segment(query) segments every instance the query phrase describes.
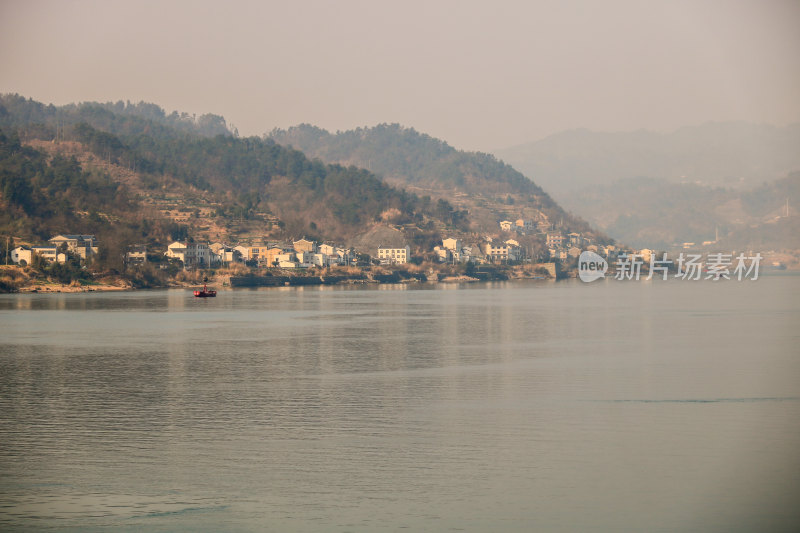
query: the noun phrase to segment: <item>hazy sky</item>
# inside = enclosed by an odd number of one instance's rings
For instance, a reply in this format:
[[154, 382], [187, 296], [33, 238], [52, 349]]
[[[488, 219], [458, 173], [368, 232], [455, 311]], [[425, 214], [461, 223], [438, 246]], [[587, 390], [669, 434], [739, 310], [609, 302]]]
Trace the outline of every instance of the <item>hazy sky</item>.
[[245, 136], [306, 122], [334, 131], [394, 121], [444, 139], [458, 148], [487, 151], [535, 140], [563, 129], [579, 127], [614, 131], [644, 128], [663, 132], [712, 120], [743, 120], [780, 125], [800, 121], [800, 0], [613, 0], [489, 2], [459, 1], [284, 1], [72, 1], [0, 0], [0, 92], [15, 92], [46, 103], [62, 104], [83, 101], [147, 100], [172, 111], [221, 114]]

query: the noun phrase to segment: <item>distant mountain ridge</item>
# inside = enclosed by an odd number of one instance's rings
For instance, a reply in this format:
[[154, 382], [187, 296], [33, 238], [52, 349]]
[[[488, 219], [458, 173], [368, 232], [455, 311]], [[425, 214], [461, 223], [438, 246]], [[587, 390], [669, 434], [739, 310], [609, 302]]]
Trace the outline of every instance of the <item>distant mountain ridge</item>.
[[207, 137], [214, 137], [218, 135], [231, 136], [236, 134], [235, 130], [231, 130], [222, 116], [213, 114], [193, 115], [183, 112], [174, 111], [168, 114], [158, 105], [145, 102], [134, 103], [121, 101], [101, 103], [95, 102], [85, 102], [60, 106], [48, 105], [14, 94], [1, 94], [0, 99], [0, 127], [20, 129], [34, 136], [44, 133], [48, 127], [57, 138], [61, 130], [82, 122], [88, 123], [95, 128], [111, 134], [121, 136], [146, 134], [156, 137], [176, 137], [188, 135]]
[[608, 184], [619, 179], [644, 177], [677, 182], [699, 182], [706, 185], [719, 186], [753, 185], [783, 177], [793, 171], [800, 170], [800, 123], [782, 127], [735, 122], [719, 122], [684, 128], [665, 134], [641, 130], [621, 133], [596, 132], [584, 129], [564, 131], [538, 141], [495, 151], [495, 155], [513, 166], [560, 199], [564, 193], [587, 186]]
[[393, 185], [407, 188], [417, 194], [446, 198], [460, 208], [467, 210], [483, 231], [497, 231], [497, 222], [503, 219], [534, 218], [542, 212], [555, 224], [560, 224], [571, 231], [593, 232], [585, 221], [565, 211], [538, 185], [511, 166], [486, 153], [459, 151], [443, 141], [398, 124], [382, 124], [372, 127], [332, 133], [307, 123], [283, 130], [275, 129], [267, 137], [279, 144], [300, 150], [309, 156], [331, 164], [355, 165], [376, 172]]
[[800, 218], [793, 203], [800, 199], [800, 171], [783, 178], [771, 181], [751, 190], [739, 190], [686, 183], [677, 183], [649, 178], [632, 178], [619, 180], [609, 185], [591, 186], [565, 194], [565, 203], [576, 208], [598, 227], [621, 241], [634, 246], [668, 249], [684, 242], [701, 243], [719, 238], [733, 249], [800, 249]]
[[735, 246], [800, 247], [792, 232], [796, 216], [776, 219], [773, 212], [788, 199], [795, 203], [800, 165], [800, 124], [781, 127], [727, 121], [682, 128], [667, 134], [642, 131], [615, 133], [595, 132], [584, 129], [565, 131], [538, 141], [495, 152], [497, 156], [510, 163], [549, 190], [564, 207], [579, 213], [597, 227], [619, 241], [632, 245], [667, 248], [681, 242], [702, 242], [715, 239], [717, 232]]
[[512, 167], [485, 153], [460, 151], [441, 140], [397, 124], [382, 124], [372, 127], [333, 133], [312, 125], [303, 124], [283, 130], [275, 128], [268, 137], [281, 145], [294, 147], [310, 156], [330, 163], [351, 164], [381, 174], [387, 179], [411, 185], [454, 187], [467, 192], [521, 193], [546, 196], [541, 188]]

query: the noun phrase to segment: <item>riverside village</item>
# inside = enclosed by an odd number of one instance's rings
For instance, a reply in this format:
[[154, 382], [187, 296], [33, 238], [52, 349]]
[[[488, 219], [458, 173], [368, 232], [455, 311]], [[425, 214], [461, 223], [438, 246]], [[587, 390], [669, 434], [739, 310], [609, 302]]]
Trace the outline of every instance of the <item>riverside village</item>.
[[[504, 221], [499, 223], [500, 234], [493, 236], [448, 237], [431, 249], [413, 249], [407, 244], [379, 245], [373, 249], [361, 250], [328, 242], [318, 242], [304, 238], [287, 242], [271, 241], [243, 244], [197, 242], [190, 238], [173, 242], [161, 248], [140, 244], [127, 246], [123, 252], [123, 268], [117, 271], [92, 273], [93, 263], [107, 251], [94, 235], [57, 234], [44, 243], [22, 243], [6, 249], [4, 289], [27, 291], [71, 291], [195, 285], [206, 275], [218, 286], [264, 286], [332, 283], [376, 283], [439, 281], [469, 281], [516, 278], [553, 279], [567, 275], [584, 246], [605, 256], [616, 252], [613, 246], [596, 246], [576, 233], [565, 234], [544, 223], [520, 219], [514, 222]], [[520, 244], [519, 236], [538, 235], [537, 247]], [[36, 269], [53, 271], [47, 279], [36, 279]], [[11, 274], [10, 268], [15, 268], [18, 275]]]
[[[431, 249], [412, 249], [408, 244], [380, 245], [372, 249], [360, 250], [329, 242], [318, 242], [304, 237], [297, 240], [240, 244], [197, 242], [191, 238], [172, 242], [161, 249], [140, 244], [124, 247], [121, 270], [102, 271], [92, 268], [96, 258], [104, 255], [104, 246], [94, 235], [60, 234], [53, 236], [47, 243], [21, 244], [11, 248], [7, 245], [2, 289], [6, 292], [70, 292], [161, 287], [196, 287], [204, 277], [219, 287], [247, 287], [354, 283], [462, 282], [519, 279], [554, 279], [576, 277], [579, 257], [583, 251], [593, 252], [611, 264], [636, 257], [647, 271], [648, 263], [663, 254], [650, 249], [637, 250], [618, 247], [612, 244], [597, 244], [581, 233], [560, 231], [546, 220], [500, 220], [496, 235], [470, 235], [447, 237]], [[684, 243], [683, 248], [690, 249], [695, 243]], [[672, 261], [666, 261], [670, 269], [676, 268]]]

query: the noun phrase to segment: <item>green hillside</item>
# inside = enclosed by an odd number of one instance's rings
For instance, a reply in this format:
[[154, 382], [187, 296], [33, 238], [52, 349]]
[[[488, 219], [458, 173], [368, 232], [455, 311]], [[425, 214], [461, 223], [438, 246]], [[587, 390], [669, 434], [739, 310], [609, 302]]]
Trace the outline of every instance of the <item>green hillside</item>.
[[[240, 138], [226, 128], [223, 118], [206, 115], [197, 119], [174, 113], [169, 115], [151, 104], [83, 104], [58, 107], [48, 106], [14, 95], [0, 96], [0, 127], [7, 146], [0, 164], [4, 175], [0, 201], [7, 207], [0, 231], [28, 239], [41, 239], [55, 232], [86, 232], [119, 231], [134, 224], [137, 240], [165, 240], [168, 233], [234, 242], [241, 239], [311, 237], [347, 242], [376, 223], [413, 224], [433, 238], [438, 230], [464, 228], [468, 223], [465, 213], [444, 200], [423, 198], [387, 184], [369, 171], [352, 166], [332, 165], [307, 158], [302, 152], [280, 146], [270, 139]], [[22, 173], [14, 172], [19, 165], [31, 170]], [[154, 233], [150, 226], [167, 228]], [[70, 178], [48, 178], [53, 173]], [[133, 223], [141, 218], [146, 227]]]
[[440, 140], [396, 124], [382, 124], [371, 128], [362, 128], [333, 134], [311, 125], [302, 125], [283, 130], [273, 130], [268, 137], [282, 145], [294, 147], [313, 157], [329, 162], [337, 162], [367, 168], [389, 179], [411, 185], [452, 187], [464, 192], [479, 193], [518, 193], [535, 195], [548, 204], [549, 199], [542, 189], [512, 168], [488, 154], [459, 151]]
[[[421, 195], [447, 199], [470, 214], [473, 231], [490, 232], [496, 231], [498, 221], [503, 219], [536, 218], [539, 213], [545, 214], [548, 219], [572, 231], [592, 233], [592, 229], [581, 219], [566, 212], [540, 187], [513, 168], [488, 154], [460, 151], [440, 140], [396, 124], [383, 124], [370, 128], [361, 128], [349, 131], [333, 133], [310, 125], [300, 125], [284, 130], [273, 130], [268, 138], [284, 146], [296, 148], [309, 155], [327, 162], [354, 165], [372, 170], [389, 182], [409, 189]], [[600, 240], [606, 238], [600, 235], [594, 236]]]

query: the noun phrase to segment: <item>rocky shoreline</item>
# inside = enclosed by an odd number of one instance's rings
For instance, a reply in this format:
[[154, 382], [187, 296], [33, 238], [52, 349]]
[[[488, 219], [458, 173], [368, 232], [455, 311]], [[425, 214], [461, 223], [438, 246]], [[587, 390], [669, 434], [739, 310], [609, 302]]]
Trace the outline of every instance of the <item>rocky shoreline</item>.
[[115, 273], [97, 276], [90, 280], [76, 280], [66, 283], [43, 277], [29, 270], [15, 270], [7, 266], [0, 281], [0, 292], [36, 294], [110, 292], [143, 289], [176, 288], [196, 289], [202, 285], [202, 278], [208, 276], [208, 286], [218, 289], [299, 286], [416, 283], [471, 283], [485, 281], [503, 281], [511, 279], [553, 279], [534, 270], [516, 267], [496, 267], [466, 272], [446, 268], [408, 269], [353, 269], [336, 271], [298, 272], [288, 270], [258, 271], [248, 272], [242, 269], [204, 272], [184, 272], [171, 279], [154, 280], [150, 284], [127, 274]]

